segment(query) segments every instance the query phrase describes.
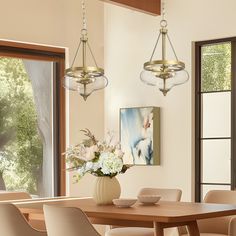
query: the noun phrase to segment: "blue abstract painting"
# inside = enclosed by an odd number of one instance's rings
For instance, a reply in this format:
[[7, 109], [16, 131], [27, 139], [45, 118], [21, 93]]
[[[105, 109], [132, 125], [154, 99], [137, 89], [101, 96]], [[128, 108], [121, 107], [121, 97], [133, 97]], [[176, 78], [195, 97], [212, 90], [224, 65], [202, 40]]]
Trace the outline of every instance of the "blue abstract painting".
[[136, 108], [120, 108], [120, 135], [121, 147], [125, 154], [124, 157], [124, 164], [147, 165], [159, 165], [160, 163], [160, 108], [156, 107], [140, 107]]

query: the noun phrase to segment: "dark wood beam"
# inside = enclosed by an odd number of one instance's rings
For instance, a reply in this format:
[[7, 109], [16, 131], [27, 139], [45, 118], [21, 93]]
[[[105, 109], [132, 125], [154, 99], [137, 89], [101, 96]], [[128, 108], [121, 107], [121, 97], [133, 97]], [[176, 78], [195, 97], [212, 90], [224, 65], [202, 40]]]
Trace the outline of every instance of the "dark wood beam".
[[121, 6], [133, 9], [139, 11], [149, 14], [154, 15], [160, 15], [161, 1], [162, 0], [103, 0], [101, 1], [107, 2]]

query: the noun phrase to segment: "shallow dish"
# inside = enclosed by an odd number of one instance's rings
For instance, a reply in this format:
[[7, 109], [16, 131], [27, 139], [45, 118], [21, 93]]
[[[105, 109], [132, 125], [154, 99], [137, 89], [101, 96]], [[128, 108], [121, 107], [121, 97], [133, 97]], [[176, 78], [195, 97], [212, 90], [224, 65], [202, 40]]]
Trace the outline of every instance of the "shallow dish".
[[147, 205], [156, 204], [161, 198], [161, 196], [159, 195], [138, 195], [138, 199], [140, 203]]
[[123, 208], [130, 207], [134, 204], [136, 203], [137, 199], [131, 198], [122, 198], [118, 199], [113, 199], [113, 203], [115, 206]]

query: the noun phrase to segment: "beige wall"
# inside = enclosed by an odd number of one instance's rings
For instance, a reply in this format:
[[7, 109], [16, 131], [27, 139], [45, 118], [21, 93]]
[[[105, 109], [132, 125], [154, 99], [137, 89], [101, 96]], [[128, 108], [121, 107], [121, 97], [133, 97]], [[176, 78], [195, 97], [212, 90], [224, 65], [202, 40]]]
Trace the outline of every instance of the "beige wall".
[[[70, 58], [74, 57], [75, 50], [79, 41], [81, 25], [81, 0], [46, 0], [38, 1], [24, 0], [22, 1], [10, 0], [8, 1], [1, 1], [0, 28], [0, 38], [3, 39], [42, 44], [65, 47], [69, 47]], [[86, 127], [91, 129], [99, 138], [103, 137], [104, 127], [104, 100], [103, 91], [95, 92], [85, 103], [77, 93], [70, 93], [68, 103], [69, 104], [68, 111], [68, 141], [72, 144], [78, 142], [81, 137], [79, 130]], [[103, 2], [92, 0], [87, 0], [87, 13], [90, 42], [99, 65], [103, 66]], [[87, 188], [88, 184], [81, 183], [80, 186], [72, 184], [68, 186], [69, 193], [73, 195], [78, 194], [87, 195]]]
[[[87, 0], [88, 8], [88, 24], [91, 43], [98, 62], [103, 65], [103, 43], [105, 43], [105, 67], [109, 80], [109, 85], [105, 92], [105, 113], [103, 91], [94, 93], [85, 104], [79, 95], [70, 93], [69, 100], [69, 126], [68, 141], [75, 144], [81, 137], [79, 133], [80, 128], [89, 127], [99, 138], [103, 138], [104, 124], [105, 120], [105, 130], [115, 130], [118, 134], [119, 120], [119, 108], [123, 107], [152, 105], [161, 107], [161, 166], [151, 167], [133, 167], [126, 174], [119, 176], [122, 187], [122, 196], [135, 196], [141, 186], [176, 187], [183, 189], [183, 200], [190, 200], [193, 189], [191, 183], [192, 173], [192, 124], [192, 78], [187, 84], [174, 88], [165, 98], [156, 88], [146, 86], [140, 82], [139, 77], [143, 62], [148, 60], [154, 45], [157, 35], [160, 17], [154, 17], [105, 3], [105, 17], [103, 23], [103, 2], [92, 0]], [[81, 12], [80, 1], [74, 0], [52, 0], [32, 1], [28, 0], [20, 1], [10, 0], [1, 2], [0, 29], [2, 39], [6, 39], [67, 47], [70, 51], [70, 58], [74, 55], [80, 33], [81, 21]], [[186, 62], [187, 68], [191, 75], [191, 42], [201, 40], [232, 36], [236, 36], [236, 29], [234, 25], [236, 18], [234, 11], [236, 4], [235, 0], [224, 1], [220, 0], [166, 0], [166, 8], [170, 34], [179, 58]], [[79, 184], [69, 184], [69, 193], [73, 195], [91, 195], [93, 178], [88, 175]]]
[[[140, 188], [144, 186], [169, 187], [177, 187], [183, 189], [183, 200], [190, 200], [194, 189], [192, 185], [192, 179], [193, 173], [192, 169], [193, 133], [192, 113], [193, 105], [192, 94], [193, 78], [186, 84], [175, 88], [165, 97], [154, 87], [147, 86], [140, 82], [139, 78], [139, 74], [142, 69], [142, 64], [149, 59], [158, 33], [160, 17], [155, 17], [136, 12], [105, 3], [105, 68], [110, 79], [110, 86], [105, 92], [105, 129], [119, 130], [119, 108], [123, 107], [144, 106], [161, 106], [161, 166], [147, 167], [132, 167], [126, 174], [118, 176], [122, 186], [122, 196], [135, 196]], [[191, 43], [194, 41], [232, 36], [236, 36], [236, 29], [234, 25], [236, 21], [236, 16], [234, 10], [236, 7], [236, 0], [230, 0], [225, 1], [217, 0], [202, 0], [198, 1], [192, 0], [166, 0], [166, 15], [169, 26], [169, 33], [179, 58], [185, 62], [187, 69], [191, 76]]]

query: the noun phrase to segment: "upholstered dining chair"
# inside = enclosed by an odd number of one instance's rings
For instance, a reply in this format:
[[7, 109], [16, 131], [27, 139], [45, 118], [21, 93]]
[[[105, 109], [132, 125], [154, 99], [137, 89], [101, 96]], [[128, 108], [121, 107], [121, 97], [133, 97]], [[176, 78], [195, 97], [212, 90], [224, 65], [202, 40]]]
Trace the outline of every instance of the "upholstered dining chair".
[[[236, 236], [236, 216], [229, 216], [227, 217], [222, 217], [210, 219], [202, 220], [198, 221], [199, 230], [201, 236]], [[206, 195], [203, 202], [208, 203], [229, 204], [236, 204], [236, 191], [224, 190], [210, 190]], [[179, 230], [180, 235], [187, 235], [187, 232], [185, 228], [181, 227]]]
[[[0, 191], [0, 202], [3, 201], [19, 200], [23, 200], [32, 199], [31, 195], [29, 193], [20, 191]], [[45, 220], [33, 219], [30, 215], [28, 221], [31, 226], [36, 229], [40, 230], [44, 230], [46, 229], [44, 221]]]
[[26, 220], [17, 207], [12, 204], [8, 203], [0, 203], [0, 235], [7, 236], [47, 236], [47, 232], [39, 231], [31, 227]]
[[85, 214], [81, 209], [73, 207], [60, 207], [56, 206], [44, 205], [43, 210], [44, 208], [44, 214], [48, 236], [101, 236], [95, 229], [90, 222]]
[[[111, 229], [107, 231], [106, 230], [105, 236], [154, 236], [154, 230], [153, 228], [135, 227], [117, 227], [111, 226]], [[166, 201], [180, 201], [182, 193], [182, 191], [178, 189], [171, 189], [151, 188], [144, 188], [142, 189], [141, 189], [138, 195], [159, 195], [161, 196], [161, 200]]]

